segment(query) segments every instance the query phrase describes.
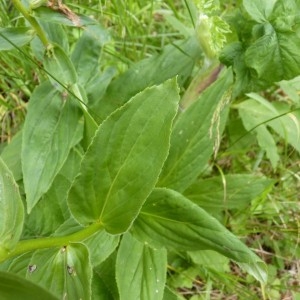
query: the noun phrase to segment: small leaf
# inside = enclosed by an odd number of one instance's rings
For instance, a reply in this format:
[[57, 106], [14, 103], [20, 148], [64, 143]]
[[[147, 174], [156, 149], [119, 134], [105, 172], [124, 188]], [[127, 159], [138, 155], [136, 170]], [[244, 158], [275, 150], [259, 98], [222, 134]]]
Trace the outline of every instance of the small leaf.
[[27, 300], [39, 299], [48, 300], [59, 300], [50, 293], [43, 288], [29, 281], [14, 274], [5, 272], [0, 272], [0, 291], [2, 300], [14, 300], [18, 299]]
[[78, 173], [82, 156], [76, 151], [72, 149], [67, 159], [59, 173], [55, 177], [49, 190], [43, 195], [41, 199], [26, 218], [24, 226], [23, 237], [29, 237], [33, 238], [37, 236], [48, 236], [53, 234], [66, 220], [70, 218], [70, 213], [66, 201], [68, 191], [75, 177]]
[[20, 196], [18, 187], [15, 181], [11, 172], [0, 157], [0, 260], [5, 259], [5, 255], [11, 250], [13, 250], [20, 238], [22, 231], [23, 227], [24, 215], [24, 210], [22, 201]]
[[98, 24], [96, 25], [92, 25], [85, 27], [82, 35], [75, 45], [75, 48], [72, 54], [72, 61], [79, 76], [79, 84], [85, 85], [90, 79], [92, 77], [99, 72], [99, 61], [103, 45], [109, 41], [108, 31], [106, 30]]
[[[171, 249], [196, 251], [194, 250], [214, 250], [234, 260], [239, 263], [243, 263], [248, 266], [250, 271], [256, 268], [266, 277], [262, 261], [245, 245], [214, 218], [205, 211], [177, 192], [171, 190], [161, 189], [154, 189], [143, 207], [132, 228], [132, 233], [142, 241], [146, 241], [151, 245], [159, 247], [167, 247]], [[256, 270], [252, 272], [256, 277]], [[261, 280], [261, 275], [257, 279]], [[262, 265], [257, 264], [262, 262]]]
[[[222, 129], [220, 125], [220, 117], [224, 124], [227, 115], [225, 110], [225, 118], [222, 112], [228, 103], [231, 95], [232, 94], [228, 93], [233, 81], [232, 72], [230, 69], [225, 71], [221, 77], [203, 92], [198, 100], [179, 116], [172, 131], [170, 152], [159, 179], [158, 186], [171, 188], [180, 191], [184, 190], [197, 178], [208, 162], [209, 158], [213, 154], [214, 150], [215, 139], [221, 135]], [[212, 128], [215, 128], [216, 134], [212, 134]]]
[[135, 239], [128, 233], [123, 236], [121, 244], [118, 252], [116, 264], [116, 278], [120, 295], [120, 300], [125, 300], [129, 299], [136, 300], [142, 299], [153, 300], [159, 300], [163, 298], [166, 277], [167, 257], [166, 249], [153, 249], [146, 244], [141, 243]]
[[134, 97], [120, 109], [116, 111], [101, 124], [82, 162], [80, 174], [76, 179], [69, 193], [68, 203], [73, 215], [81, 224], [86, 225], [95, 222], [101, 222], [107, 231], [114, 234], [125, 232], [137, 215], [146, 198], [154, 187], [163, 164], [168, 154], [170, 132], [173, 119], [176, 113], [179, 99], [176, 80], [170, 80], [161, 85], [149, 88]]
[[94, 269], [93, 279], [92, 286], [93, 295], [95, 299], [104, 300], [112, 300], [119, 299], [118, 286], [117, 288], [115, 268], [116, 264], [116, 252], [113, 252], [106, 260]]
[[67, 54], [60, 46], [56, 45], [50, 45], [46, 50], [44, 57], [44, 62], [43, 60], [45, 70], [50, 74], [49, 79], [53, 84], [56, 87], [61, 91], [65, 90], [58, 83], [58, 82], [62, 84], [67, 87], [71, 86], [77, 82], [77, 74], [73, 64], [69, 58]]
[[249, 206], [252, 200], [264, 193], [264, 191], [270, 187], [274, 182], [273, 180], [259, 176], [247, 174], [228, 174], [223, 177], [217, 176], [211, 178], [199, 180], [192, 184], [188, 189], [184, 191], [184, 195], [189, 199], [207, 211], [212, 212], [219, 212], [228, 209], [244, 209]]
[[21, 47], [27, 44], [33, 39], [34, 35], [34, 31], [29, 27], [17, 27], [15, 28], [0, 28], [0, 51], [7, 50], [12, 50], [16, 48], [17, 45], [17, 47]]
[[271, 14], [273, 10], [276, 0], [260, 1], [262, 0], [243, 0], [243, 5], [246, 10], [253, 20], [254, 20], [259, 23], [261, 23], [266, 22], [268, 18]]
[[38, 87], [33, 93], [29, 103], [27, 116], [23, 130], [22, 159], [22, 163], [24, 182], [28, 212], [30, 212], [41, 196], [47, 192], [51, 185], [55, 177], [63, 165], [68, 156], [70, 149], [74, 146], [74, 142], [78, 135], [77, 128], [80, 116], [80, 112], [76, 105], [71, 97], [64, 98], [59, 91], [55, 90], [48, 81]]
[[18, 181], [22, 179], [23, 175], [22, 176], [21, 157], [22, 133], [22, 130], [20, 130], [5, 147], [1, 153], [1, 157], [13, 174], [15, 180]]
[[83, 242], [87, 247], [89, 250], [91, 258], [90, 258], [92, 266], [97, 266], [107, 259], [110, 254], [115, 250], [119, 243], [119, 236], [115, 235], [111, 235], [107, 233], [104, 231], [100, 231], [93, 235], [89, 238], [83, 241]]

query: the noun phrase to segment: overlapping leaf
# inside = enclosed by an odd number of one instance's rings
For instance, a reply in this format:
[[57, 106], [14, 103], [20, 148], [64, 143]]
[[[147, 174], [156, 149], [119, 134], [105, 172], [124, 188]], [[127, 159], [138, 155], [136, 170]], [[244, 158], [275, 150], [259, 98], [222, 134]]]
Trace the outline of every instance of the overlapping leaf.
[[49, 290], [60, 299], [72, 300], [75, 299], [91, 299], [91, 285], [92, 269], [89, 260], [89, 254], [87, 249], [83, 244], [75, 243], [65, 247], [39, 250], [33, 253], [29, 253], [14, 259], [9, 268], [9, 271], [21, 275], [39, 285]]
[[53, 300], [59, 300], [55, 297], [49, 292], [37, 285], [33, 283], [14, 274], [5, 272], [0, 272], [0, 292], [2, 300], [11, 300], [15, 299], [30, 300], [34, 299]]
[[198, 100], [179, 116], [172, 131], [170, 152], [159, 179], [158, 185], [161, 187], [166, 187], [181, 191], [185, 190], [199, 175], [206, 165], [210, 157], [213, 153], [216, 140], [222, 132], [222, 123], [227, 117], [225, 108], [225, 117], [222, 113], [223, 109], [229, 101], [231, 95], [228, 92], [232, 84], [233, 79], [231, 70], [229, 69], [213, 84], [203, 92]]
[[128, 233], [123, 236], [121, 244], [118, 253], [116, 264], [116, 278], [119, 290], [121, 300], [125, 300], [129, 299], [136, 300], [142, 299], [153, 300], [159, 300], [163, 299], [166, 276], [167, 254], [165, 249], [153, 249], [146, 244], [141, 243], [135, 239]]
[[101, 222], [107, 231], [114, 234], [125, 232], [137, 215], [146, 198], [154, 187], [163, 164], [167, 156], [169, 147], [169, 138], [173, 119], [176, 113], [179, 99], [176, 80], [170, 80], [159, 86], [149, 88], [133, 98], [120, 109], [115, 112], [101, 124], [82, 162], [80, 174], [76, 179], [69, 193], [68, 203], [73, 215], [81, 224], [86, 225], [95, 222]]
[[227, 209], [244, 209], [257, 197], [264, 194], [274, 182], [274, 181], [270, 179], [249, 174], [228, 174], [223, 177], [219, 176], [214, 177], [197, 181], [188, 188], [184, 193], [186, 197], [207, 211], [211, 213], [223, 211]]
[[133, 96], [147, 87], [156, 84], [160, 84], [169, 79], [178, 76], [178, 81], [179, 85], [183, 84], [191, 73], [196, 62], [201, 56], [201, 50], [196, 39], [193, 37], [182, 41], [179, 41], [165, 47], [160, 55], [156, 55], [148, 59], [143, 60], [135, 64], [127, 71], [110, 84], [105, 95], [94, 109], [97, 111], [97, 117], [95, 114], [95, 118], [98, 118], [100, 122], [105, 119], [108, 115], [128, 101]]
[[214, 250], [234, 260], [239, 263], [244, 263], [252, 274], [258, 279], [262, 281], [266, 281], [266, 275], [262, 261], [245, 245], [235, 236], [224, 227], [214, 218], [205, 211], [177, 192], [172, 190], [159, 188], [153, 190], [142, 209], [132, 228], [132, 233], [142, 241], [147, 241], [151, 244], [156, 246], [172, 248], [178, 250]]
[[34, 31], [29, 27], [18, 27], [14, 28], [0, 28], [0, 51], [6, 50], [10, 50], [15, 49], [16, 46], [19, 47], [23, 46], [27, 44], [33, 39], [34, 35]]
[[22, 232], [23, 227], [24, 215], [24, 210], [22, 201], [19, 193], [19, 189], [14, 179], [12, 174], [5, 164], [1, 158], [0, 161], [0, 259], [2, 259], [9, 251], [13, 249], [19, 240]]
[[26, 195], [27, 207], [29, 213], [41, 197], [50, 187], [55, 177], [63, 165], [68, 156], [70, 150], [73, 146], [78, 134], [76, 130], [81, 113], [71, 97], [64, 98], [64, 96], [53, 88], [49, 81], [40, 85], [33, 93], [29, 104], [27, 117], [24, 124], [22, 146], [22, 163], [24, 183]]

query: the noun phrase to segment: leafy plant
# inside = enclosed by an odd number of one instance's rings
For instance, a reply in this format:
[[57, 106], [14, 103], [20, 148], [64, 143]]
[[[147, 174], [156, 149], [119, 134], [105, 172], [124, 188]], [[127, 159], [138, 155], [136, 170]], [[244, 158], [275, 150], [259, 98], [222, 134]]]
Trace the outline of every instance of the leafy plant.
[[[94, 20], [84, 15], [75, 14], [70, 8], [60, 2], [50, 1], [47, 6], [34, 0], [27, 8], [15, 0], [14, 4], [28, 22], [19, 27], [0, 29], [0, 49], [4, 51], [16, 49], [40, 71], [40, 82], [31, 95], [23, 128], [3, 150], [0, 162], [0, 237], [1, 278], [7, 276], [7, 284], [0, 284], [0, 292], [7, 297], [22, 297], [28, 280], [28, 298], [41, 292], [50, 299], [167, 299], [176, 297], [167, 285], [167, 267], [175, 250], [186, 254], [198, 264], [207, 263], [212, 256], [227, 264], [225, 256], [238, 264], [263, 284], [267, 279], [266, 268], [262, 260], [224, 226], [219, 221], [224, 210], [240, 210], [272, 186], [273, 180], [242, 174], [201, 179], [212, 156], [217, 154], [233, 98], [245, 92], [267, 87], [275, 81], [292, 78], [300, 73], [290, 62], [300, 59], [296, 49], [299, 39], [294, 31], [298, 27], [297, 16], [293, 14], [288, 26], [284, 27], [282, 21], [298, 4], [291, 0], [291, 6], [286, 6], [284, 1], [244, 1], [238, 15], [247, 25], [239, 28], [236, 23], [217, 18], [219, 6], [204, 6], [211, 13], [205, 19], [210, 26], [198, 27], [198, 34], [203, 34], [207, 38], [190, 36], [165, 47], [161, 53], [136, 63], [121, 75], [116, 75], [116, 67], [104, 69], [105, 47], [111, 47], [111, 39], [106, 30]], [[292, 135], [287, 136], [276, 118], [287, 112], [286, 106], [275, 109], [253, 93], [248, 96], [256, 99], [274, 121], [269, 125], [299, 151]], [[256, 126], [247, 112], [253, 103], [248, 100], [236, 105], [247, 129]], [[272, 63], [271, 76], [266, 76], [273, 56], [271, 51], [260, 51], [258, 59], [254, 49], [268, 48], [275, 35], [280, 38], [276, 43], [278, 57]], [[221, 50], [229, 32], [230, 24], [236, 25], [238, 39]], [[187, 88], [188, 81], [193, 74], [193, 69], [201, 56], [205, 57], [206, 64]], [[230, 198], [223, 197], [220, 187], [211, 197], [206, 188], [215, 189], [225, 184]], [[70, 46], [67, 37], [79, 29], [80, 37]], [[255, 185], [256, 191], [239, 190], [239, 186]], [[35, 57], [29, 57], [22, 47], [29, 45]], [[282, 120], [285, 128], [292, 128], [288, 118]], [[218, 55], [229, 68], [222, 68], [218, 61]], [[19, 290], [11, 290], [12, 282], [21, 286]], [[275, 168], [277, 160], [268, 154]], [[272, 74], [275, 66], [282, 70]], [[258, 116], [256, 122], [266, 121]]]

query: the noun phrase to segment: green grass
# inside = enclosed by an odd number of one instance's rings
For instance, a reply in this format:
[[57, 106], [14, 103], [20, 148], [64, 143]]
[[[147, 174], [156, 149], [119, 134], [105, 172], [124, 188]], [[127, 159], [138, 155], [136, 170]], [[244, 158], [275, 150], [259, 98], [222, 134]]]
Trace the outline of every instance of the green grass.
[[[249, 173], [262, 174], [277, 181], [274, 188], [252, 201], [249, 209], [238, 211], [230, 211], [223, 215], [223, 223], [244, 241], [268, 264], [269, 280], [266, 286], [262, 287], [248, 275], [244, 273], [233, 263], [218, 268], [200, 267], [184, 254], [176, 252], [169, 260], [169, 272], [168, 281], [184, 298], [193, 300], [200, 299], [267, 299], [273, 300], [286, 299], [300, 299], [300, 203], [300, 158], [297, 152], [280, 138], [276, 137], [280, 158], [279, 167], [274, 171], [251, 132], [235, 131], [241, 124], [233, 105], [232, 111], [220, 151], [212, 169], [217, 175], [221, 169], [224, 174]], [[196, 13], [192, 1], [179, 1], [114, 0], [110, 1], [74, 1], [67, 3], [73, 10], [93, 17], [100, 21], [112, 36], [112, 41], [106, 48], [103, 68], [117, 64], [119, 72], [123, 72], [134, 63], [160, 52], [164, 46], [188, 35], [193, 29], [193, 22], [191, 16]], [[1, 52], [0, 61], [0, 133], [1, 149], [22, 126], [26, 112], [26, 106], [31, 94], [39, 79], [40, 71], [30, 60], [16, 51]], [[0, 27], [9, 26], [23, 21], [18, 15], [7, 1], [0, 0]], [[276, 87], [273, 93], [266, 94], [269, 100], [280, 99], [291, 103], [290, 98]], [[234, 145], [232, 143], [245, 132], [245, 137]], [[22, 49], [27, 55], [32, 56], [29, 47]], [[76, 29], [72, 29], [74, 36], [76, 36]]]

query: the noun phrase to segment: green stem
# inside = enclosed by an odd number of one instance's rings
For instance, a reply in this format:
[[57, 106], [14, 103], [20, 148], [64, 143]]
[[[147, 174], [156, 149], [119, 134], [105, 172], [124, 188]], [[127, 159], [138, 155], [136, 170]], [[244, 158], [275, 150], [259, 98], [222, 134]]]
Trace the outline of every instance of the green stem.
[[45, 47], [47, 47], [49, 44], [48, 40], [44, 32], [39, 24], [34, 17], [31, 16], [26, 9], [19, 0], [12, 0], [13, 3], [16, 9], [21, 13], [22, 13], [25, 18], [32, 26], [36, 32], [36, 33]]
[[208, 61], [203, 67], [195, 77], [189, 86], [182, 98], [180, 104], [181, 109], [184, 110], [194, 102], [198, 99], [199, 95], [217, 79], [220, 72], [222, 68], [218, 61]]
[[103, 228], [103, 225], [100, 223], [95, 223], [79, 231], [67, 236], [51, 237], [34, 239], [19, 241], [14, 250], [9, 252], [5, 255], [2, 254], [0, 258], [0, 262], [4, 261], [12, 257], [23, 254], [30, 251], [46, 248], [61, 247], [66, 246], [73, 242], [80, 242], [86, 239], [94, 234]]

